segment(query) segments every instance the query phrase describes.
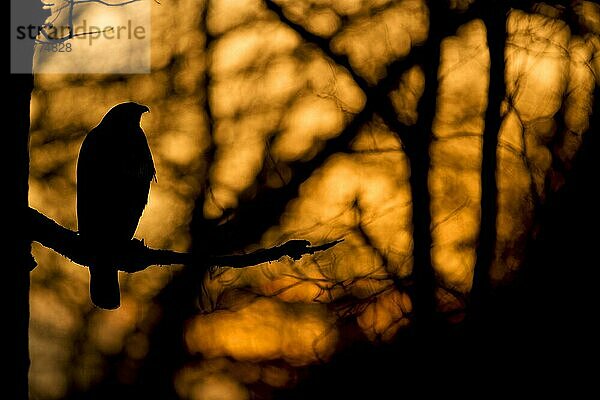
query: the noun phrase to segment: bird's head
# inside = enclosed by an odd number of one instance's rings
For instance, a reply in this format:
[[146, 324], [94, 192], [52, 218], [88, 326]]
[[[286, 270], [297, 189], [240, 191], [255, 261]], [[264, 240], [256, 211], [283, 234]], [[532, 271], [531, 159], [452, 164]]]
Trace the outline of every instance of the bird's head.
[[140, 120], [143, 113], [149, 112], [149, 108], [147, 106], [133, 102], [125, 102], [116, 105], [110, 109], [104, 117], [102, 122], [108, 122], [112, 123], [116, 122], [120, 124], [131, 124], [139, 126]]

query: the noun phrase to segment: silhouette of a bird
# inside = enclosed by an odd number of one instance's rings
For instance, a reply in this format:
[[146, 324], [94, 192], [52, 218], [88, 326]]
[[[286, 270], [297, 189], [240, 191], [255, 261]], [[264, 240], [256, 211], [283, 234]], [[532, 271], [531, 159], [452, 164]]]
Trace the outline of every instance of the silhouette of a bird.
[[90, 265], [90, 296], [94, 304], [101, 308], [110, 309], [118, 308], [120, 304], [120, 294], [118, 278], [118, 266], [115, 261], [126, 248], [134, 234], [148, 199], [151, 181], [155, 179], [155, 168], [151, 152], [144, 132], [140, 126], [141, 116], [150, 108], [133, 102], [126, 102], [115, 106], [108, 111], [99, 124], [88, 133], [81, 146], [77, 166], [77, 208], [78, 230], [85, 247], [96, 257], [94, 265]]

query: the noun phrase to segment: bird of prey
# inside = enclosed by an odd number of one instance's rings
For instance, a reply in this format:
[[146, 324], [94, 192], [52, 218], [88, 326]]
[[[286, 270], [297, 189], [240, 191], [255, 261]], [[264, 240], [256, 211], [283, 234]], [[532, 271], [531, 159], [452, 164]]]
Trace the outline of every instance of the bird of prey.
[[140, 125], [141, 115], [149, 110], [149, 107], [132, 102], [127, 102], [116, 105], [108, 111], [99, 124], [88, 133], [81, 146], [77, 166], [77, 215], [79, 235], [87, 251], [95, 257], [94, 265], [90, 265], [90, 298], [96, 306], [107, 309], [119, 308], [120, 303], [120, 294], [118, 278], [118, 266], [115, 261], [126, 248], [133, 236], [148, 199], [151, 181], [155, 179], [155, 168], [151, 152], [145, 135]]

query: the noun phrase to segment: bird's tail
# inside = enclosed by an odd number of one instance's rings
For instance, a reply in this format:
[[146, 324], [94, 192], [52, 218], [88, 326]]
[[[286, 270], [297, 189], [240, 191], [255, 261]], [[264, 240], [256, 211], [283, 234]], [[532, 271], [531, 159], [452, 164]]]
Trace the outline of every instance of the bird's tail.
[[120, 293], [118, 277], [118, 268], [110, 265], [102, 264], [104, 265], [93, 266], [89, 268], [90, 272], [90, 296], [93, 303], [100, 308], [109, 309], [117, 309], [120, 305]]

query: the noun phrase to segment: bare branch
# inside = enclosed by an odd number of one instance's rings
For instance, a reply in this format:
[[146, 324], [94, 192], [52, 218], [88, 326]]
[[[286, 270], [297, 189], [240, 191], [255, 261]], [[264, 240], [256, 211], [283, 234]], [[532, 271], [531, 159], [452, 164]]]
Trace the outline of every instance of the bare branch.
[[[115, 261], [119, 266], [120, 270], [131, 273], [141, 271], [152, 265], [165, 265], [183, 264], [203, 268], [214, 266], [226, 266], [236, 268], [242, 268], [268, 262], [275, 261], [285, 256], [298, 260], [304, 255], [326, 250], [341, 242], [342, 240], [335, 241], [312, 247], [310, 242], [306, 240], [291, 240], [273, 248], [261, 249], [247, 254], [233, 255], [210, 255], [200, 259], [189, 253], [176, 252], [171, 250], [155, 249], [146, 246], [142, 240], [132, 239], [128, 247], [115, 257]], [[76, 263], [85, 266], [93, 265], [97, 258], [96, 254], [91, 254], [82, 241], [78, 233], [64, 227], [34, 209], [29, 208], [29, 239], [52, 249]]]
[[281, 22], [290, 28], [302, 37], [307, 43], [311, 43], [317, 46], [320, 50], [324, 52], [326, 56], [334, 61], [338, 65], [346, 69], [353, 79], [363, 92], [367, 92], [370, 85], [368, 84], [366, 80], [354, 72], [354, 70], [347, 56], [343, 54], [337, 54], [330, 49], [329, 39], [324, 38], [309, 31], [301, 25], [289, 19], [285, 14], [283, 8], [272, 0], [265, 0], [265, 4], [268, 9], [277, 15]]
[[101, 0], [77, 0], [75, 1], [71, 1], [72, 4], [96, 3], [102, 4], [102, 5], [110, 7], [115, 7], [122, 6], [141, 1], [142, 0], [129, 0], [118, 3], [112, 3]]
[[390, 92], [397, 87], [400, 76], [417, 62], [421, 57], [420, 51], [414, 50], [405, 57], [395, 60], [386, 67], [386, 73], [382, 79], [373, 86], [355, 71], [346, 55], [336, 53], [331, 49], [329, 40], [312, 33], [300, 24], [293, 21], [286, 16], [283, 7], [277, 4], [272, 0], [265, 0], [265, 4], [268, 9], [277, 15], [281, 22], [290, 28], [299, 35], [307, 42], [317, 46], [325, 55], [347, 71], [353, 80], [366, 96], [367, 100], [363, 112], [372, 113], [375, 109], [390, 129], [399, 136], [405, 146], [410, 142], [406, 132], [409, 128], [397, 119], [395, 110], [388, 97]]

